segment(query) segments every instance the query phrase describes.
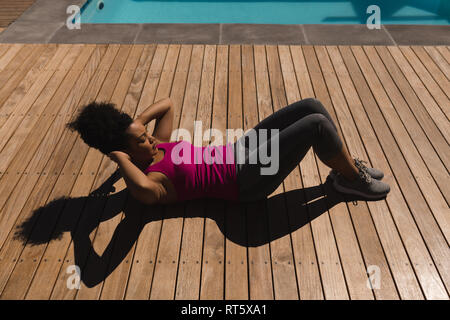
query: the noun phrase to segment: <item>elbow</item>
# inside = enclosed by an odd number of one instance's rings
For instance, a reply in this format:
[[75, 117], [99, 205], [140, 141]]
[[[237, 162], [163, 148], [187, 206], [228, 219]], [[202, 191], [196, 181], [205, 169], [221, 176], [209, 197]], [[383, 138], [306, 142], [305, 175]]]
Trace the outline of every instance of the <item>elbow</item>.
[[166, 99], [167, 103], [169, 107], [169, 109], [173, 108], [174, 104], [172, 99], [169, 97], [167, 98]]
[[133, 198], [144, 204], [153, 204], [152, 199], [149, 199], [146, 193], [144, 192], [136, 191], [130, 194], [134, 197]]

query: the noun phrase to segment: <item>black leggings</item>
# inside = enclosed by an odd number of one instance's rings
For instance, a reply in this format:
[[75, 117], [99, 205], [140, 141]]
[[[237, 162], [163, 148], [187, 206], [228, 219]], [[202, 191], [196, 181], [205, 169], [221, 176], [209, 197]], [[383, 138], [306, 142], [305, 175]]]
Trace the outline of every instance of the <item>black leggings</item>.
[[[255, 201], [265, 198], [273, 192], [299, 163], [311, 147], [322, 161], [329, 159], [342, 150], [343, 144], [340, 138], [336, 127], [331, 117], [320, 101], [312, 98], [308, 98], [289, 105], [274, 113], [259, 123], [254, 129], [256, 133], [261, 129], [267, 129], [267, 139], [261, 139], [261, 134], [257, 134], [257, 143], [250, 143], [250, 139], [255, 137], [247, 133], [234, 144], [236, 160], [239, 150], [245, 150], [245, 158], [240, 157], [236, 162], [236, 167], [239, 189], [239, 195], [240, 201]], [[252, 157], [260, 153], [267, 154], [269, 159], [272, 158], [271, 163], [262, 164], [259, 157], [257, 163], [250, 163]], [[271, 150], [275, 135], [270, 136], [270, 129], [279, 129], [277, 137], [279, 149]], [[274, 171], [274, 158], [278, 152], [278, 170]], [[266, 174], [261, 174], [262, 170], [266, 170]], [[245, 148], [239, 149], [239, 145]], [[268, 169], [272, 164], [272, 170]], [[272, 173], [267, 174], [268, 170]]]

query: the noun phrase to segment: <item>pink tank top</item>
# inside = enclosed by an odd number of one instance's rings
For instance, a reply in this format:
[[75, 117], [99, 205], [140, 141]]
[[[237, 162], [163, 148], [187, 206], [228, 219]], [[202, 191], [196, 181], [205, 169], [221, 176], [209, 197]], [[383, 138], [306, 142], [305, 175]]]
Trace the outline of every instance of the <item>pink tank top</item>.
[[179, 141], [175, 142], [157, 144], [157, 148], [165, 150], [164, 156], [161, 161], [145, 169], [144, 173], [155, 171], [165, 174], [172, 181], [177, 193], [177, 197], [180, 201], [205, 197], [214, 198], [219, 198], [236, 201], [238, 198], [238, 188], [234, 157], [233, 147], [230, 143], [224, 146], [215, 146], [197, 147], [186, 141]]

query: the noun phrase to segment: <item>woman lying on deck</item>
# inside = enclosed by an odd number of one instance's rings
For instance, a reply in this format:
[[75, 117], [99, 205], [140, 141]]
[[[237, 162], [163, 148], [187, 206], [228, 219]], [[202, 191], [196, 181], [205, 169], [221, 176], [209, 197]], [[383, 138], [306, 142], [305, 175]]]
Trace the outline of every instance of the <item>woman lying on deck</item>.
[[[390, 190], [389, 185], [381, 181], [383, 173], [377, 169], [366, 167], [359, 158], [352, 159], [343, 144], [331, 116], [318, 100], [311, 98], [302, 100], [289, 105], [269, 116], [235, 142], [220, 146], [197, 147], [185, 141], [170, 142], [174, 113], [172, 99], [166, 98], [150, 106], [134, 120], [127, 114], [116, 109], [113, 104], [92, 102], [83, 108], [75, 120], [67, 124], [68, 128], [79, 132], [84, 142], [105, 154], [119, 165], [121, 173], [132, 196], [145, 204], [164, 203], [207, 197], [246, 202], [264, 199], [273, 192], [299, 163], [311, 147], [322, 162], [332, 169], [328, 177], [333, 180], [334, 187], [337, 191], [376, 200], [384, 198]], [[156, 118], [155, 128], [151, 136], [147, 134], [145, 125]], [[270, 153], [271, 164], [269, 169], [266, 156]]]

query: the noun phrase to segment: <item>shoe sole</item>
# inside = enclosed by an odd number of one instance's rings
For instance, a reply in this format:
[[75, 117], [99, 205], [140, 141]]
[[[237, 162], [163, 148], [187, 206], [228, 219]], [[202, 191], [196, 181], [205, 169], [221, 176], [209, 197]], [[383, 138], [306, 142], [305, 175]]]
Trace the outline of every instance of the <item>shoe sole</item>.
[[389, 192], [386, 193], [381, 195], [370, 195], [363, 192], [357, 190], [344, 187], [338, 184], [336, 180], [334, 180], [333, 183], [334, 188], [338, 191], [345, 194], [359, 195], [360, 196], [371, 199], [382, 199], [386, 197]]

